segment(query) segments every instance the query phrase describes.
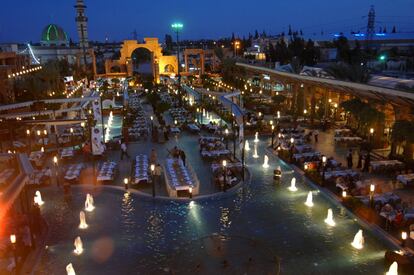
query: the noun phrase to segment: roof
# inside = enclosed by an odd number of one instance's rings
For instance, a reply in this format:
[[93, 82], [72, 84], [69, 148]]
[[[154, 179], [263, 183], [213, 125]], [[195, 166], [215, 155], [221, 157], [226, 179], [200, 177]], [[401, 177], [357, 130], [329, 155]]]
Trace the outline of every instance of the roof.
[[277, 71], [273, 69], [241, 63], [236, 64], [246, 69], [268, 74], [275, 79], [287, 79], [291, 81], [298, 81], [302, 83], [325, 87], [341, 92], [354, 95], [358, 97], [371, 98], [396, 104], [397, 105], [413, 107], [414, 105], [414, 93], [406, 92], [388, 88], [359, 83], [350, 82], [332, 79], [310, 76], [301, 75], [292, 73]]
[[53, 24], [49, 24], [43, 29], [41, 37], [41, 42], [44, 43], [48, 44], [52, 43], [57, 44], [65, 44], [69, 41], [67, 35], [63, 29], [57, 25]]

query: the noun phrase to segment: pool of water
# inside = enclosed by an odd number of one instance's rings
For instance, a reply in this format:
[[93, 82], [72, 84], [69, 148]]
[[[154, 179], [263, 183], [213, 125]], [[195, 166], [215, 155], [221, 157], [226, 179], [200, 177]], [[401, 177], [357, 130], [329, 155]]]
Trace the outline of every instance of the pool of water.
[[[45, 203], [42, 210], [50, 225], [50, 233], [47, 250], [42, 259], [37, 274], [64, 274], [65, 267], [70, 261], [78, 274], [167, 274], [170, 268], [181, 274], [193, 273], [200, 274], [242, 274], [273, 274], [277, 264], [271, 260], [275, 254], [280, 262], [281, 274], [385, 274], [383, 259], [385, 250], [393, 248], [364, 229], [365, 243], [363, 250], [356, 250], [350, 245], [355, 234], [361, 227], [346, 211], [314, 190], [314, 207], [309, 208], [304, 205], [309, 188], [301, 176], [293, 172], [291, 168], [272, 156], [269, 161], [270, 167], [266, 169], [262, 167], [265, 150], [265, 142], [259, 142], [257, 150], [260, 158], [252, 158], [254, 145], [251, 140], [252, 150], [246, 154], [246, 161], [252, 176], [252, 182], [231, 197], [225, 199], [183, 203], [163, 201], [149, 201], [133, 195], [114, 190], [104, 189], [93, 190], [74, 188], [72, 201], [64, 201], [60, 190], [50, 188], [43, 191]], [[89, 226], [86, 230], [78, 230], [79, 212], [83, 207], [86, 191], [94, 194], [96, 207], [95, 211], [86, 215]], [[214, 234], [233, 236], [234, 241], [217, 248], [208, 237]], [[85, 252], [79, 256], [73, 254], [73, 242], [77, 235], [84, 241]], [[281, 166], [283, 173], [281, 185], [274, 183], [272, 178], [274, 166]], [[328, 207], [333, 209], [336, 226], [330, 227], [324, 223]], [[292, 177], [296, 177], [298, 191], [293, 193], [287, 189]], [[218, 265], [213, 261], [227, 259], [226, 264]], [[243, 265], [251, 257], [249, 267]], [[239, 239], [256, 241], [239, 241]]]

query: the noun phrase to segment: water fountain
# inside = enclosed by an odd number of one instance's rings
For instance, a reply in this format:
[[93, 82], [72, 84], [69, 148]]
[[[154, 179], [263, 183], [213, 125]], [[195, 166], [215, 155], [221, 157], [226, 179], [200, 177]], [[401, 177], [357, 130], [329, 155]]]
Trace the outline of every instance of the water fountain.
[[205, 116], [206, 114], [205, 109], [203, 109], [202, 115]]
[[44, 204], [44, 200], [43, 202], [42, 197], [40, 191], [36, 191], [35, 194], [34, 199], [34, 203], [39, 205], [40, 206]]
[[333, 212], [331, 208], [328, 209], [327, 218], [323, 221], [325, 221], [325, 223], [331, 226], [335, 226], [336, 224], [333, 218]]
[[387, 273], [386, 271], [386, 275], [398, 275], [398, 264], [395, 260], [391, 265], [388, 271]]
[[255, 136], [254, 142], [257, 143], [259, 142], [259, 137], [258, 139], [259, 133], [257, 132], [256, 131]]
[[245, 149], [246, 151], [250, 151], [249, 141], [247, 139], [245, 142]]
[[314, 203], [313, 205], [313, 196], [312, 191], [309, 191], [308, 196], [307, 194], [307, 198], [305, 204], [305, 205], [309, 207], [313, 207]]
[[72, 264], [73, 263], [69, 263], [66, 267], [66, 269], [67, 275], [76, 275], [75, 271]]
[[257, 145], [256, 147], [255, 145], [254, 150], [253, 158], [259, 158], [259, 156], [257, 152]]
[[74, 253], [77, 255], [79, 255], [83, 253], [83, 243], [80, 237], [79, 236], [75, 238], [74, 244], [75, 248]]
[[268, 161], [269, 163], [269, 159], [267, 155], [265, 155], [264, 158], [263, 168], [268, 168], [269, 166]]
[[88, 193], [86, 197], [85, 204], [85, 210], [89, 212], [92, 212], [93, 211], [95, 207], [94, 206], [94, 201], [92, 195], [91, 195]]
[[294, 176], [291, 181], [291, 186], [287, 188], [289, 189], [287, 190], [293, 191], [291, 192], [296, 192], [298, 190], [296, 186], [296, 179]]
[[86, 222], [86, 218], [85, 213], [84, 211], [80, 211], [79, 218], [80, 216], [80, 221], [79, 228], [81, 229], [85, 229], [89, 226], [88, 225]]
[[364, 240], [363, 233], [364, 232], [360, 229], [356, 234], [354, 237], [353, 242], [351, 244], [353, 247], [359, 250], [363, 248]]

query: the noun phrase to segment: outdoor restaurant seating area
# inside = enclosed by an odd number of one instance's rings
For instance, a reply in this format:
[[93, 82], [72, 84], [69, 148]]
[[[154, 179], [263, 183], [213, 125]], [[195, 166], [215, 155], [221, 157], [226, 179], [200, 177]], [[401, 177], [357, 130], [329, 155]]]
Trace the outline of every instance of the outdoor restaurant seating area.
[[145, 137], [148, 136], [149, 131], [149, 127], [147, 119], [147, 116], [142, 106], [139, 98], [138, 95], [134, 94], [130, 96], [129, 101], [130, 112], [128, 115], [128, 117], [132, 118], [132, 122], [130, 126], [128, 128], [128, 132], [129, 140], [133, 140], [131, 141], [137, 140], [141, 137]]
[[349, 146], [361, 144], [359, 143], [363, 142], [363, 139], [362, 138], [354, 135], [353, 134], [351, 130], [346, 128], [342, 128], [340, 129], [336, 129], [335, 132], [334, 137], [334, 141], [339, 144], [343, 144]]
[[100, 166], [99, 171], [97, 178], [97, 181], [100, 182], [105, 183], [109, 183], [113, 182], [116, 176], [118, 171], [118, 167], [116, 162], [110, 161], [112, 162], [105, 162]]
[[186, 123], [191, 122], [191, 116], [189, 112], [186, 109], [182, 108], [170, 108], [169, 112], [174, 122], [174, 125], [176, 125], [180, 127], [183, 125], [188, 124]]
[[82, 163], [77, 163], [79, 164], [72, 164], [67, 167], [64, 177], [64, 179], [72, 184], [79, 183], [80, 176], [82, 171], [85, 167], [86, 166]]
[[211, 159], [215, 159], [225, 157], [230, 155], [231, 154], [230, 150], [226, 149], [226, 147], [222, 140], [224, 140], [222, 138], [210, 137], [200, 137], [199, 142], [201, 156], [204, 158]]
[[147, 183], [149, 180], [149, 161], [148, 156], [143, 154], [140, 154], [136, 156], [135, 161], [133, 164], [133, 179], [134, 177], [133, 183], [136, 184]]
[[184, 165], [181, 159], [177, 158], [167, 158], [165, 162], [165, 166], [164, 173], [167, 190], [170, 197], [176, 197], [193, 195], [197, 195], [199, 192], [199, 187], [200, 183], [196, 175], [189, 164]]

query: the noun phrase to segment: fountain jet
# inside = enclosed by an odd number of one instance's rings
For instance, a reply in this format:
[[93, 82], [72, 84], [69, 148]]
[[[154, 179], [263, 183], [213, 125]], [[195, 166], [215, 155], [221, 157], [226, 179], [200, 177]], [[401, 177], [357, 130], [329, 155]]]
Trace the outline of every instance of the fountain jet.
[[40, 191], [36, 191], [35, 194], [34, 199], [34, 203], [39, 205], [40, 206], [44, 204], [44, 200], [43, 202], [42, 197]]
[[86, 197], [85, 204], [85, 210], [89, 212], [91, 212], [95, 209], [94, 204], [94, 200], [92, 196], [88, 193]]
[[269, 163], [269, 159], [267, 155], [265, 155], [264, 158], [263, 168], [268, 168], [269, 166], [268, 161]]
[[313, 205], [313, 196], [312, 191], [309, 191], [308, 196], [307, 194], [307, 198], [305, 204], [305, 205], [309, 207], [313, 207], [314, 203]]
[[80, 216], [80, 221], [79, 228], [81, 229], [85, 229], [89, 226], [88, 225], [86, 222], [86, 218], [85, 213], [84, 211], [80, 211], [79, 218]]
[[387, 273], [386, 271], [386, 275], [398, 275], [398, 264], [395, 260], [391, 265], [388, 271]]
[[331, 226], [335, 226], [336, 224], [333, 218], [333, 212], [331, 208], [328, 209], [327, 218], [323, 221], [325, 221], [325, 223]]
[[245, 142], [245, 149], [246, 151], [250, 151], [249, 141], [247, 139]]
[[296, 186], [296, 179], [294, 176], [291, 181], [291, 185], [292, 186], [288, 187], [288, 191], [289, 190], [292, 192], [296, 192], [298, 190]]
[[76, 275], [75, 271], [72, 264], [73, 263], [69, 263], [66, 267], [66, 269], [67, 275]]
[[353, 242], [351, 244], [353, 247], [359, 250], [361, 250], [363, 247], [364, 242], [363, 231], [361, 230], [359, 230], [354, 237]]
[[259, 133], [257, 132], [256, 131], [255, 136], [254, 142], [257, 143], [259, 142], [259, 137], [258, 139]]
[[75, 238], [74, 244], [75, 248], [74, 253], [77, 255], [79, 255], [83, 253], [83, 243], [80, 237], [79, 236]]
[[257, 146], [255, 146], [254, 149], [254, 153], [253, 158], [259, 158], [259, 156], [257, 152]]

